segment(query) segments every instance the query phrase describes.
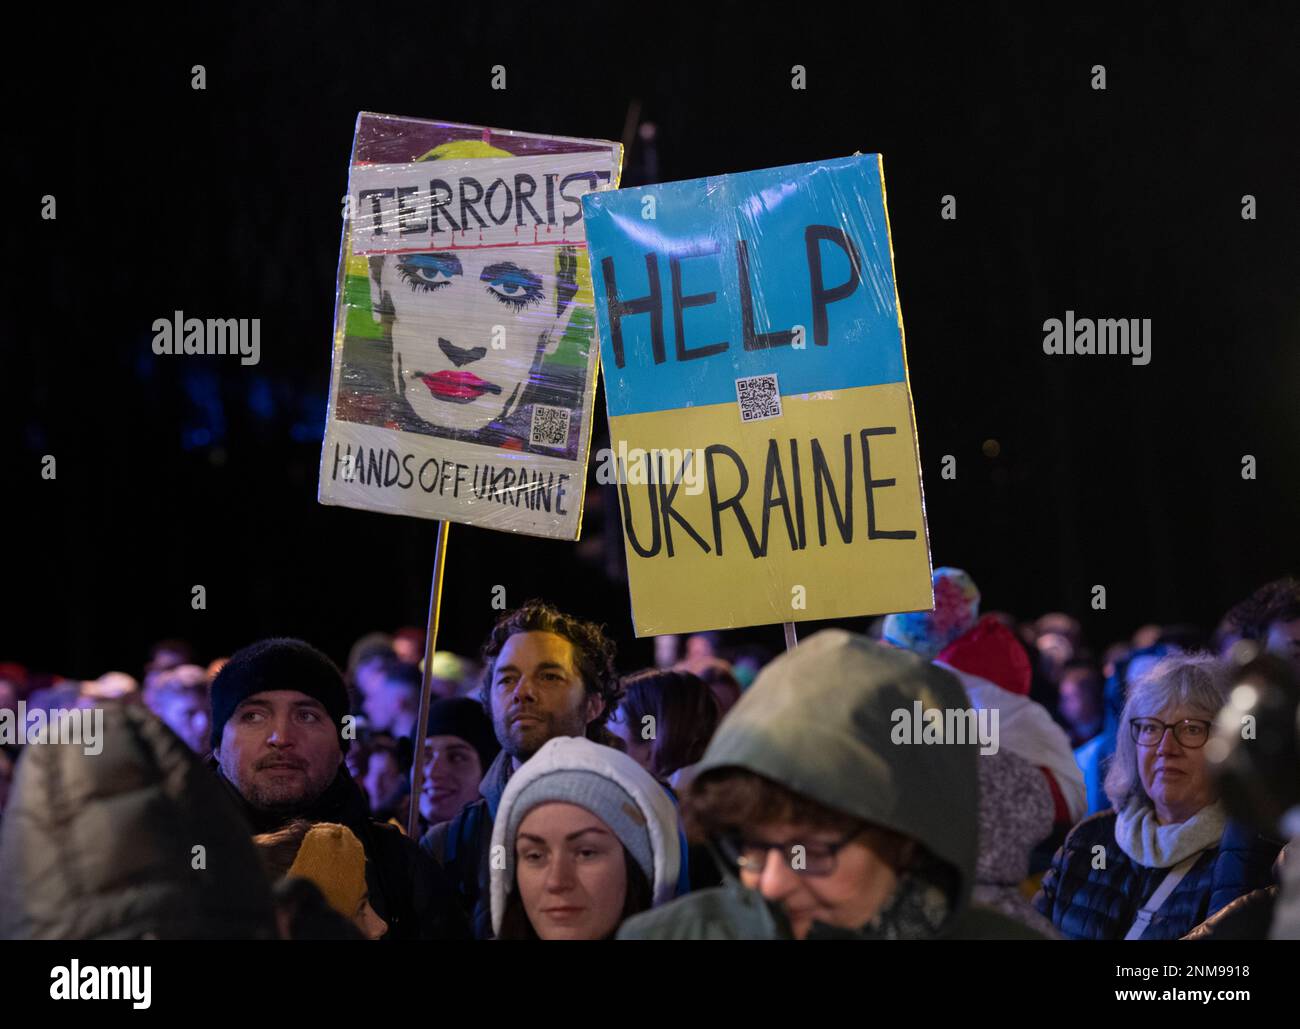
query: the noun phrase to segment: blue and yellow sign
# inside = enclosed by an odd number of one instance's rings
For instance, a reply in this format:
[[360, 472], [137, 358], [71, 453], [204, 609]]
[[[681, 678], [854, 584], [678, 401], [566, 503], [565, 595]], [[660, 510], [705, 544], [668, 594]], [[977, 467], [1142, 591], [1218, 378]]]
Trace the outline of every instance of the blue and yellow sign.
[[919, 460], [879, 155], [871, 155], [587, 195], [583, 199], [611, 434], [609, 462], [618, 483], [636, 631], [639, 636], [931, 608], [931, 571]]

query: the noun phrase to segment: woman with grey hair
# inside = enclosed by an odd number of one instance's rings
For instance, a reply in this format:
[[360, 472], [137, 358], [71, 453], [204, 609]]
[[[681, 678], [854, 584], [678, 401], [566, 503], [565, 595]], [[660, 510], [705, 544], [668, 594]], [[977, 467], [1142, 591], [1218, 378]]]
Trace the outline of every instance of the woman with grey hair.
[[1211, 655], [1179, 654], [1165, 658], [1134, 683], [1124, 706], [1116, 750], [1105, 779], [1105, 792], [1113, 807], [1077, 824], [1055, 856], [1033, 903], [1066, 937], [1084, 939], [1177, 939], [1238, 896], [1271, 882], [1271, 865], [1280, 848], [1240, 825], [1227, 821], [1203, 751], [1215, 716], [1226, 700], [1228, 684], [1225, 668]]

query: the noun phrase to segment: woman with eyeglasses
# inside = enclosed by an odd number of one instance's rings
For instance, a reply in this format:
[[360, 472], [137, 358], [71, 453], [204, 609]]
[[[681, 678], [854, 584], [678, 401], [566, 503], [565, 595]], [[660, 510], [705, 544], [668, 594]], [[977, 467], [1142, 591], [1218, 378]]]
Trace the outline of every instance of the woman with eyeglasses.
[[915, 704], [937, 713], [966, 711], [969, 701], [956, 677], [915, 655], [835, 628], [811, 636], [767, 665], [720, 724], [682, 801], [689, 838], [709, 842], [724, 875], [723, 885], [697, 891], [624, 921], [619, 939], [727, 939], [870, 940], [1043, 938], [1019, 921], [973, 901], [978, 842], [979, 747], [970, 738], [918, 742], [898, 729]]
[[1207, 761], [1212, 722], [1225, 701], [1228, 682], [1225, 668], [1211, 655], [1181, 654], [1165, 658], [1134, 683], [1124, 705], [1115, 755], [1105, 778], [1105, 792], [1114, 808], [1081, 821], [1069, 834], [1044, 878], [1034, 905], [1067, 937], [1085, 939], [1177, 939], [1237, 897], [1268, 884], [1279, 846], [1226, 819]]

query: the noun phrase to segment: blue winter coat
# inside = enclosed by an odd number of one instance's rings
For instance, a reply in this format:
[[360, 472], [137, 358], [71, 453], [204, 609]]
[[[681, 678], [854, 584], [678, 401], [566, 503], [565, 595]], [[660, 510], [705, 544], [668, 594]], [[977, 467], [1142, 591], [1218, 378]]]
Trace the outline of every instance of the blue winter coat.
[[[1070, 832], [1044, 877], [1034, 903], [1039, 912], [1048, 917], [1065, 937], [1077, 939], [1124, 939], [1144, 902], [1153, 894], [1169, 869], [1147, 867], [1132, 860], [1118, 845], [1115, 838], [1116, 813], [1112, 810], [1086, 818]], [[1281, 846], [1234, 822], [1228, 823], [1218, 846], [1203, 853], [1161, 907], [1140, 939], [1178, 939], [1236, 898], [1273, 882], [1271, 867]], [[1093, 854], [1096, 846], [1104, 847], [1104, 853]]]

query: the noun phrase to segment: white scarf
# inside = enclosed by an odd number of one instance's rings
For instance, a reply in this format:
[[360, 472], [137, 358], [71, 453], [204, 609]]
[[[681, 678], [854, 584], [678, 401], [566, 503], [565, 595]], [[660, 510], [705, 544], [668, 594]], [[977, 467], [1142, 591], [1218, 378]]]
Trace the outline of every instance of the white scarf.
[[1224, 830], [1227, 815], [1219, 802], [1208, 805], [1184, 822], [1161, 825], [1158, 821], [1153, 806], [1148, 802], [1133, 799], [1117, 816], [1115, 827], [1116, 844], [1136, 863], [1150, 868], [1169, 868], [1208, 848], [1217, 846]]

